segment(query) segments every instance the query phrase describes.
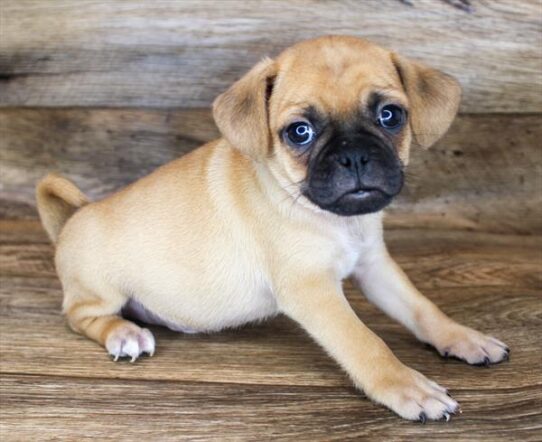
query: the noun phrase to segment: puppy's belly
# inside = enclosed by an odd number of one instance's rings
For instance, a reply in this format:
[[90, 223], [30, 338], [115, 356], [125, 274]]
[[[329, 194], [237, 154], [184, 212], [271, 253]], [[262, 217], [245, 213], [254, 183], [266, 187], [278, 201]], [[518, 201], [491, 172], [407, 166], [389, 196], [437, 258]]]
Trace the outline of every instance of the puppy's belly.
[[[184, 296], [167, 296], [163, 294], [156, 296], [138, 296], [138, 300], [131, 297], [122, 310], [122, 315], [149, 324], [161, 325], [175, 331], [187, 333], [212, 332], [234, 327], [271, 317], [279, 312], [274, 298], [270, 292], [264, 288], [256, 289], [248, 287], [244, 290], [228, 291], [224, 293], [201, 292], [196, 290], [192, 291], [186, 291]], [[188, 297], [186, 293], [191, 293]]]
[[129, 319], [134, 319], [149, 324], [164, 326], [174, 331], [186, 333], [196, 333], [199, 331], [187, 326], [166, 320], [162, 318], [148, 309], [140, 302], [131, 298], [122, 309], [122, 316]]

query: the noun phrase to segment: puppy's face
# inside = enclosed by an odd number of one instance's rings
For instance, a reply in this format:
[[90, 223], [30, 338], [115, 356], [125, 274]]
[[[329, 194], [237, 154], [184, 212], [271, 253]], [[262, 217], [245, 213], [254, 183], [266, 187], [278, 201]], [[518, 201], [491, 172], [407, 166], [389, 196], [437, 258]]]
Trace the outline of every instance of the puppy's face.
[[214, 102], [215, 119], [224, 136], [234, 145], [260, 161], [266, 161], [283, 187], [295, 197], [301, 195], [319, 208], [341, 215], [358, 215], [382, 210], [400, 191], [403, 184], [403, 170], [407, 163], [412, 139], [424, 147], [431, 145], [447, 130], [457, 110], [460, 92], [457, 82], [439, 71], [414, 63], [386, 50], [359, 39], [348, 37], [325, 37], [303, 42], [284, 51], [276, 60], [265, 60]]

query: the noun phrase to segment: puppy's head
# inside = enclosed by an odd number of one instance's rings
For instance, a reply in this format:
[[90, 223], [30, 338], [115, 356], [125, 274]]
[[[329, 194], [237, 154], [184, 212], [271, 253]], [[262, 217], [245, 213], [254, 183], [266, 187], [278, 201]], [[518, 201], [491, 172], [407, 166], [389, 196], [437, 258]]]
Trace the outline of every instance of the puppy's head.
[[403, 170], [407, 163], [412, 142], [426, 148], [438, 140], [447, 130], [456, 114], [460, 98], [460, 87], [456, 80], [442, 72], [412, 61], [363, 40], [351, 37], [330, 36], [303, 42], [287, 49], [274, 60], [265, 59], [214, 101], [213, 109], [215, 121], [224, 136], [231, 144], [256, 160], [267, 163], [280, 184], [293, 196], [301, 195], [320, 208], [341, 215], [358, 215], [382, 210], [400, 191], [403, 184]]

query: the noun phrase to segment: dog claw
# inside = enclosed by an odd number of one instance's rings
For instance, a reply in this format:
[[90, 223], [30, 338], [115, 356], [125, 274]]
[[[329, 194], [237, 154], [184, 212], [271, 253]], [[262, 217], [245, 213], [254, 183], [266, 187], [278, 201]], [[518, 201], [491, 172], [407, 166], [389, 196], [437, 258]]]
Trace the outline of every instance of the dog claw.
[[480, 367], [484, 367], [489, 368], [491, 364], [490, 358], [486, 356], [482, 361], [472, 364], [473, 365]]
[[451, 418], [450, 414], [448, 413], [444, 413], [443, 419], [447, 422], [449, 422]]
[[427, 419], [427, 417], [425, 413], [423, 412], [421, 412], [419, 416], [419, 421], [423, 424], [425, 424]]

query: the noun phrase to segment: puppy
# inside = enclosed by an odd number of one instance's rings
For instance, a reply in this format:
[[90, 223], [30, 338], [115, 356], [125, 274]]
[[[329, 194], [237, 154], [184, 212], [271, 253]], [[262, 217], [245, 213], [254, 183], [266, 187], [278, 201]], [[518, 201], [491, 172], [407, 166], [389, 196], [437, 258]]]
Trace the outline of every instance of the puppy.
[[374, 400], [409, 420], [447, 419], [458, 410], [458, 403], [447, 394], [447, 390], [401, 363], [378, 336], [361, 322], [342, 294], [341, 281], [351, 274], [369, 300], [409, 329], [419, 340], [431, 344], [443, 355], [454, 356], [472, 364], [493, 364], [508, 358], [506, 344], [452, 321], [416, 289], [386, 251], [382, 231], [382, 210], [400, 192], [411, 143], [427, 148], [445, 133], [457, 112], [461, 88], [451, 76], [354, 37], [329, 36], [299, 43], [273, 59], [264, 59], [214, 101], [213, 116], [223, 136], [168, 164], [106, 199], [92, 203], [69, 181], [50, 174], [37, 187], [37, 205], [43, 225], [56, 246], [56, 266], [64, 291], [63, 309], [72, 329], [102, 344], [116, 361], [119, 357], [137, 358], [143, 353], [154, 354], [155, 342], [151, 332], [124, 318], [130, 317], [188, 333], [217, 331], [283, 313], [299, 323], [348, 373], [355, 384]]

